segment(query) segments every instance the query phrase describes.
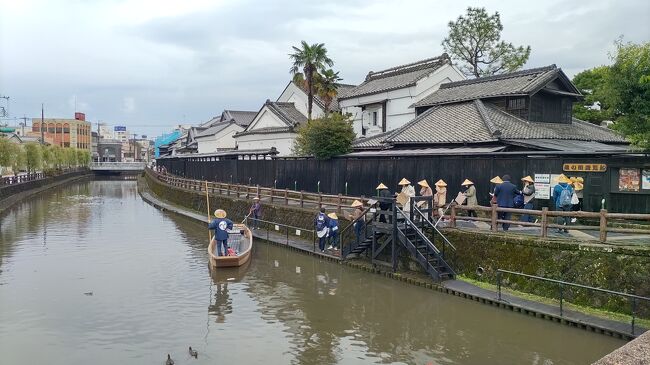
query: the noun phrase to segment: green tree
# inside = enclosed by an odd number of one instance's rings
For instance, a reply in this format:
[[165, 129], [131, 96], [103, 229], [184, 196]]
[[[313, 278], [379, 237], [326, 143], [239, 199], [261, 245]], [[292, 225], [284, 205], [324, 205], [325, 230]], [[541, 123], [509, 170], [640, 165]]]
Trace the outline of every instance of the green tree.
[[61, 169], [65, 163], [66, 161], [64, 148], [60, 146], [56, 145], [55, 145], [51, 147], [52, 157], [52, 161], [57, 169]]
[[339, 77], [339, 73], [331, 69], [326, 69], [315, 75], [315, 87], [317, 94], [324, 104], [325, 110], [325, 115], [329, 114], [331, 104], [336, 97], [338, 92], [339, 83], [342, 79]]
[[314, 75], [327, 66], [333, 66], [333, 61], [327, 55], [327, 50], [323, 43], [317, 43], [310, 45], [303, 40], [300, 48], [293, 46], [294, 53], [288, 55], [293, 62], [290, 72], [294, 75], [294, 80], [302, 78], [305, 82], [308, 93], [308, 119], [311, 120], [312, 112], [314, 89]]
[[312, 155], [319, 159], [328, 159], [335, 156], [347, 153], [351, 150], [351, 146], [355, 136], [350, 115], [343, 115], [337, 112], [329, 114], [323, 117], [301, 125], [298, 129], [294, 147], [294, 153], [298, 155]]
[[18, 146], [17, 144], [10, 141], [4, 138], [0, 138], [0, 168], [7, 168], [12, 167], [13, 162], [16, 157]]
[[34, 172], [42, 168], [43, 161], [41, 147], [40, 145], [36, 143], [31, 142], [24, 145], [25, 153], [25, 159], [27, 170], [30, 173]]
[[13, 145], [12, 150], [13, 148], [13, 158], [11, 162], [11, 165], [14, 175], [17, 175], [26, 165], [26, 154], [25, 150], [22, 145], [11, 143]]
[[[616, 116], [615, 110], [612, 106], [612, 99], [611, 90], [609, 86], [610, 70], [610, 66], [601, 66], [583, 71], [577, 74], [572, 81], [585, 97], [583, 101], [575, 103], [573, 107], [573, 115], [578, 119], [588, 121], [595, 124], [599, 124], [605, 120], [614, 120]], [[596, 103], [600, 103], [600, 110], [596, 110], [591, 108]]]
[[45, 169], [50, 168], [55, 164], [54, 157], [51, 146], [44, 146], [46, 145], [42, 146], [42, 153], [43, 165]]
[[633, 144], [644, 149], [650, 149], [650, 42], [638, 44], [628, 43], [618, 40], [616, 44], [616, 53], [613, 57], [614, 63], [610, 68], [609, 87], [611, 91], [613, 106], [620, 115], [612, 127], [624, 134]]
[[453, 58], [463, 63], [460, 67], [463, 72], [470, 76], [479, 77], [514, 71], [522, 67], [529, 58], [531, 50], [530, 46], [522, 46], [516, 47], [512, 44], [501, 40], [502, 26], [499, 13], [495, 11], [494, 15], [489, 15], [485, 8], [476, 8], [468, 7], [466, 16], [459, 16], [457, 20], [448, 23], [449, 33], [442, 43], [445, 50]]

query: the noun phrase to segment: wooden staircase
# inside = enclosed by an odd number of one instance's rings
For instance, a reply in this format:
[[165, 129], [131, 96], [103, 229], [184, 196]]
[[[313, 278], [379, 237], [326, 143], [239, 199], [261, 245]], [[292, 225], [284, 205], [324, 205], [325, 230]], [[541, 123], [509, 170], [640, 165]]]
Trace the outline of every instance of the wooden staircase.
[[[431, 219], [430, 211], [413, 208], [409, 216], [396, 206], [395, 200], [391, 199], [391, 210], [378, 210], [374, 207], [367, 208], [364, 212], [365, 224], [359, 239], [352, 238], [350, 243], [342, 245], [342, 257], [346, 258], [350, 255], [360, 256], [365, 253], [374, 263], [392, 267], [395, 272], [397, 268], [397, 257], [400, 250], [406, 250], [436, 282], [455, 278], [456, 274], [450, 263], [450, 254], [455, 253], [455, 248], [437, 228]], [[391, 262], [381, 260], [379, 256], [387, 257], [390, 250]], [[353, 226], [354, 222], [342, 231], [341, 236]], [[387, 217], [386, 222], [379, 222], [380, 215]]]

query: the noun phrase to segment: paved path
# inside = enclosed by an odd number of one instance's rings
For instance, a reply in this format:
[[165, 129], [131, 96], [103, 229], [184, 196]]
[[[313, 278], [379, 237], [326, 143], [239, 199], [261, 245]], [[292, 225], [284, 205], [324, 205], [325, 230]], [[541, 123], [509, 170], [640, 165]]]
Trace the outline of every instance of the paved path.
[[[571, 310], [564, 309], [562, 315], [558, 306], [554, 306], [525, 299], [502, 292], [500, 303], [508, 304], [520, 309], [535, 313], [536, 315], [552, 317], [557, 319], [561, 319], [581, 325], [586, 325], [598, 329], [615, 332], [628, 337], [631, 333], [631, 323], [624, 323], [597, 317]], [[494, 301], [498, 301], [498, 293], [494, 291], [478, 287], [470, 283], [459, 280], [450, 280], [442, 282], [442, 287], [470, 295], [475, 297]], [[636, 336], [648, 330], [637, 325], [634, 334]]]
[[[598, 241], [599, 237], [599, 232], [596, 226], [596, 230], [572, 230], [569, 225], [569, 233], [558, 233], [556, 229], [548, 228], [548, 237], [553, 238], [565, 239], [574, 241], [578, 240], [587, 241]], [[608, 232], [607, 239], [608, 244], [639, 245], [650, 245], [650, 234], [646, 235], [642, 234], [628, 234]], [[456, 227], [465, 230], [469, 230], [487, 233], [491, 233], [491, 227], [488, 223], [484, 222], [467, 221], [457, 217], [456, 223]], [[499, 224], [499, 233], [502, 234], [526, 235], [540, 237], [540, 228], [511, 225], [508, 232], [504, 232]], [[444, 227], [444, 222], [440, 222], [440, 226]]]

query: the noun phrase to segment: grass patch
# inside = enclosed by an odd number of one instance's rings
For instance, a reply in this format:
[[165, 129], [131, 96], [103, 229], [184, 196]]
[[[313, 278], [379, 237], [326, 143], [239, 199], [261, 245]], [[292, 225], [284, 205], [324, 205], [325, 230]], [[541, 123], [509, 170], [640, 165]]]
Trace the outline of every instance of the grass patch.
[[[631, 324], [631, 315], [615, 312], [608, 311], [596, 308], [574, 304], [563, 300], [563, 305], [565, 309], [571, 310], [601, 318], [628, 324]], [[502, 292], [519, 298], [559, 307], [559, 300], [554, 299], [514, 290], [508, 288], [502, 287]], [[497, 286], [493, 284], [483, 282], [458, 274], [457, 279], [470, 283], [478, 287], [497, 292]], [[637, 317], [635, 320], [635, 326], [647, 328], [650, 328], [650, 319], [646, 319]]]

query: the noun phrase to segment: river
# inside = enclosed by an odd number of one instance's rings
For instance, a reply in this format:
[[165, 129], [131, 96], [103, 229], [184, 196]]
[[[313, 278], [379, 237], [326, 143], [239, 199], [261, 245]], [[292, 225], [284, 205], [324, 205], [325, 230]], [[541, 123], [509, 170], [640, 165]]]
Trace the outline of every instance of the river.
[[[52, 190], [15, 205], [2, 216], [0, 239], [0, 364], [163, 364], [168, 352], [178, 364], [354, 364], [379, 363], [420, 364], [587, 364], [622, 345], [623, 341], [500, 309], [378, 276], [257, 241], [250, 264], [240, 270], [209, 271], [206, 249], [208, 233], [203, 225], [159, 211], [144, 202], [138, 195], [135, 181], [87, 181]], [[198, 360], [189, 358], [188, 345], [198, 350]]]

